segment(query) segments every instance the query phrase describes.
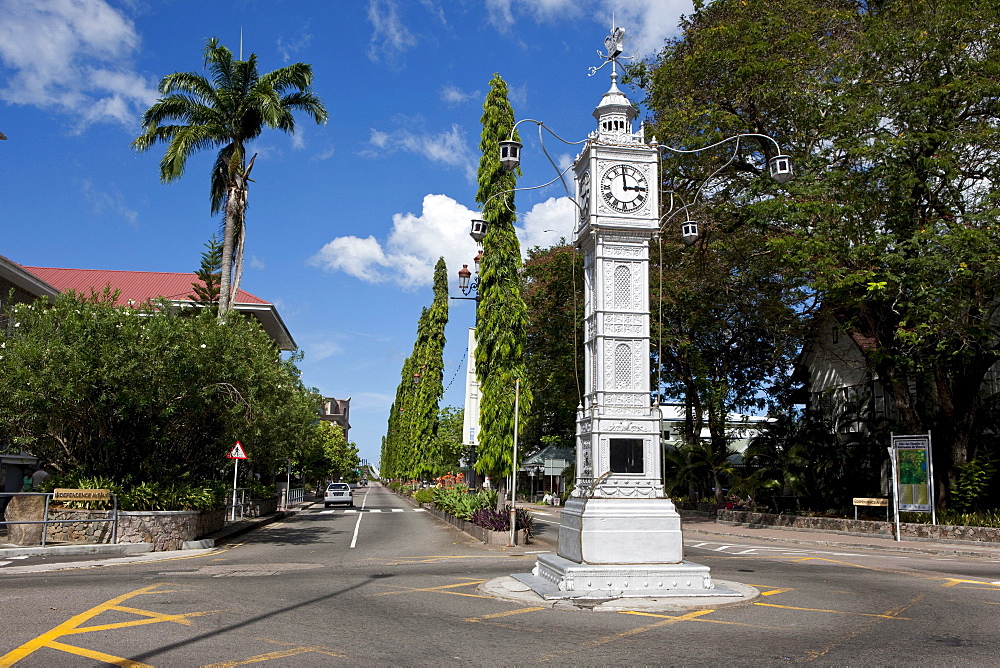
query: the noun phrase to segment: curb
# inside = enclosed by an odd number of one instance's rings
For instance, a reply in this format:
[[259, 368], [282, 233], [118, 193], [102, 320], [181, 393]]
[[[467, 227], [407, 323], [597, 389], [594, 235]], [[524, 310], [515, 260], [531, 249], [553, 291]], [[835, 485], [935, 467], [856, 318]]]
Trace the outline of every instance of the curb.
[[124, 544], [112, 544], [64, 545], [29, 547], [0, 548], [0, 559], [12, 557], [35, 556], [113, 555], [117, 556], [152, 552], [153, 543], [126, 543]]
[[694, 528], [683, 528], [684, 534], [696, 534], [702, 537], [713, 537], [719, 539], [734, 538], [767, 542], [801, 545], [832, 547], [839, 549], [870, 550], [876, 551], [951, 556], [979, 558], [1000, 559], [1000, 551], [968, 549], [967, 545], [958, 545], [954, 547], [938, 544], [932, 546], [928, 545], [912, 544], [905, 540], [901, 543], [883, 544], [862, 544], [832, 540], [816, 539], [803, 539], [791, 537], [779, 537], [755, 535], [751, 535], [744, 533], [724, 533], [704, 531]]
[[[120, 556], [153, 552], [153, 543], [123, 543], [119, 544], [87, 544], [26, 547], [0, 548], [0, 559], [25, 556], [84, 556], [89, 555], [112, 556]], [[297, 509], [281, 511], [253, 520], [246, 520], [215, 532], [201, 539], [182, 542], [181, 551], [205, 549], [218, 546], [260, 527], [296, 514]]]

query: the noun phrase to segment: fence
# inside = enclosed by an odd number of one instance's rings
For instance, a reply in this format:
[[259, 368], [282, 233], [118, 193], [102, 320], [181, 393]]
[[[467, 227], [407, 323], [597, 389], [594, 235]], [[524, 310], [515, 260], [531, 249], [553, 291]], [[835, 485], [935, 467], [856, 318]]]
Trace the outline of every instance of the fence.
[[19, 498], [44, 497], [44, 506], [41, 520], [20, 520], [0, 521], [0, 526], [5, 527], [10, 537], [10, 530], [6, 528], [12, 525], [41, 525], [40, 543], [42, 547], [46, 546], [47, 535], [49, 526], [57, 524], [73, 524], [79, 522], [97, 523], [104, 522], [112, 522], [111, 544], [117, 544], [118, 524], [118, 515], [117, 498], [114, 494], [110, 494], [112, 504], [111, 517], [105, 518], [65, 519], [49, 519], [50, 504], [54, 494], [50, 493], [28, 492], [6, 492], [0, 494], [0, 498], [11, 497], [11, 502]]
[[304, 503], [305, 492], [305, 488], [296, 488], [292, 489], [281, 489], [281, 496], [280, 507], [284, 510], [286, 510], [293, 506]]

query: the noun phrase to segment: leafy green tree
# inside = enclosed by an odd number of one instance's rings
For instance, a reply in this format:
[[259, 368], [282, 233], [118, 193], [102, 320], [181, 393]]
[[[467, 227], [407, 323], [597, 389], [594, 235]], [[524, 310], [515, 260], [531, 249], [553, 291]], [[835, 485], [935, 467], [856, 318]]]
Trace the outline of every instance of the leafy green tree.
[[341, 426], [321, 419], [313, 428], [297, 454], [296, 469], [301, 471], [307, 479], [322, 482], [329, 478], [338, 478], [352, 475], [361, 462], [357, 446], [352, 442], [348, 442]]
[[258, 73], [257, 57], [252, 53], [247, 60], [234, 59], [232, 53], [215, 38], [209, 38], [202, 55], [211, 77], [191, 72], [176, 72], [162, 77], [158, 90], [162, 97], [145, 112], [142, 119], [144, 131], [131, 143], [134, 149], [142, 153], [160, 141], [168, 145], [160, 164], [160, 178], [165, 184], [182, 177], [189, 156], [198, 151], [211, 148], [219, 148], [211, 176], [211, 213], [224, 212], [224, 230], [218, 317], [224, 321], [231, 307], [231, 300], [238, 292], [242, 269], [248, 185], [254, 159], [247, 160], [247, 144], [258, 137], [266, 127], [293, 133], [295, 126], [293, 111], [303, 111], [319, 124], [327, 122], [328, 114], [320, 99], [310, 91], [313, 77], [312, 66], [297, 62], [264, 74]]
[[464, 446], [462, 440], [462, 435], [464, 415], [464, 409], [450, 406], [440, 409], [438, 420], [439, 424], [434, 451], [437, 456], [435, 473], [440, 475], [449, 472], [458, 472], [459, 464], [464, 452]]
[[219, 300], [222, 265], [222, 244], [214, 233], [205, 245], [206, 249], [202, 254], [202, 259], [199, 269], [195, 272], [200, 282], [192, 283], [193, 294], [189, 295], [189, 299], [191, 299], [200, 305], [217, 309]]
[[773, 255], [783, 263], [786, 281], [798, 281], [866, 343], [862, 350], [869, 368], [888, 391], [899, 414], [899, 429], [912, 433], [934, 430], [936, 470], [945, 484], [938, 495], [945, 502], [962, 464], [978, 455], [982, 380], [1000, 357], [998, 324], [997, 197], [992, 185], [1000, 175], [1000, 76], [999, 6], [960, 0], [888, 0], [876, 3], [844, 0], [719, 0], [701, 5], [682, 24], [683, 34], [668, 44], [648, 79], [655, 124], [649, 129], [664, 144], [692, 148], [706, 146], [735, 133], [766, 133], [795, 158], [797, 178], [782, 186], [762, 177], [762, 164], [777, 151], [767, 140], [745, 138], [737, 154], [732, 144], [666, 161], [664, 184], [714, 223], [694, 248], [741, 228], [758, 233], [757, 256]]
[[50, 306], [43, 301], [7, 307], [4, 315], [11, 324], [3, 334], [0, 352], [0, 439], [26, 448], [60, 472], [109, 477], [119, 482], [168, 481], [179, 478], [216, 479], [234, 441], [241, 440], [257, 470], [269, 470], [290, 455], [308, 434], [318, 412], [319, 396], [302, 386], [294, 358], [285, 360], [256, 322], [236, 316], [223, 325], [207, 310], [184, 318], [164, 301], [128, 309], [115, 305], [117, 293], [108, 290], [86, 298], [63, 294]]
[[580, 386], [584, 372], [582, 343], [580, 339], [583, 315], [583, 262], [571, 246], [563, 244], [544, 249], [537, 247], [529, 250], [523, 273], [524, 288], [523, 295], [528, 314], [527, 336], [525, 346], [525, 365], [529, 386], [533, 389], [534, 401], [522, 431], [526, 450], [552, 444], [567, 447], [575, 447], [576, 410], [580, 402]]
[[708, 426], [713, 448], [720, 457], [729, 450], [725, 428], [728, 414], [759, 409], [784, 386], [784, 373], [792, 366], [804, 337], [804, 316], [814, 311], [810, 294], [785, 277], [781, 266], [775, 266], [772, 255], [759, 256], [754, 252], [759, 241], [753, 233], [741, 227], [725, 235], [713, 235], [693, 249], [685, 248], [678, 237], [669, 235], [651, 247], [650, 291], [652, 355], [656, 367], [654, 385], [660, 387], [661, 396], [682, 400], [687, 408], [683, 438], [688, 445], [698, 443], [704, 426]]
[[443, 392], [443, 354], [445, 342], [445, 329], [448, 319], [448, 298], [447, 269], [443, 258], [439, 258], [434, 271], [434, 298], [430, 307], [423, 309], [418, 322], [416, 339], [411, 356], [404, 361], [401, 381], [397, 389], [396, 398], [390, 410], [387, 434], [383, 441], [382, 464], [386, 477], [418, 478], [436, 473], [441, 459], [437, 439], [439, 402]]
[[514, 125], [514, 114], [508, 100], [506, 83], [497, 73], [491, 81], [482, 116], [481, 156], [478, 173], [478, 189], [476, 201], [482, 205], [482, 214], [488, 225], [483, 244], [477, 311], [476, 371], [480, 386], [480, 427], [476, 469], [499, 483], [502, 500], [506, 477], [512, 473], [516, 381], [520, 382], [520, 422], [530, 413], [532, 395], [524, 360], [527, 335], [527, 311], [521, 291], [521, 253], [514, 226], [516, 217], [513, 190], [516, 185], [516, 175], [505, 170], [500, 163], [498, 142], [509, 138]]

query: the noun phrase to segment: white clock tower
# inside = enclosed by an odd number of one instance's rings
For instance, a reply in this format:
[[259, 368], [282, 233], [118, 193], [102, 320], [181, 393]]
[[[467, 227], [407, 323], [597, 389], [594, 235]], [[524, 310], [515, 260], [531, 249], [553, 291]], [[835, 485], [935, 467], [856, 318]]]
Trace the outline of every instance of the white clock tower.
[[707, 567], [684, 561], [680, 518], [671, 500], [665, 496], [662, 478], [659, 414], [650, 404], [649, 240], [659, 231], [658, 148], [632, 129], [636, 112], [630, 101], [617, 87], [616, 57], [620, 54], [623, 32], [619, 27], [605, 42], [612, 65], [611, 86], [594, 112], [598, 124], [575, 163], [579, 220], [574, 242], [584, 255], [585, 305], [585, 393], [577, 417], [576, 488], [561, 513], [558, 555], [540, 555], [531, 576], [517, 576], [538, 592], [553, 597], [684, 596], [733, 595], [729, 590], [716, 589]]

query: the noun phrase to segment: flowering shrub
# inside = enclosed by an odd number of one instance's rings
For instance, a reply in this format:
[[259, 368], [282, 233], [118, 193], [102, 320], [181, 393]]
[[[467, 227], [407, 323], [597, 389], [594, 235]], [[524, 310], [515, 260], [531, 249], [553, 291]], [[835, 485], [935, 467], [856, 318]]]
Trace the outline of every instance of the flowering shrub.
[[437, 487], [452, 487], [458, 485], [464, 485], [464, 474], [460, 472], [456, 476], [450, 472], [446, 474], [434, 479], [435, 483]]

